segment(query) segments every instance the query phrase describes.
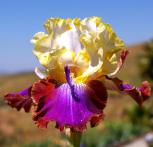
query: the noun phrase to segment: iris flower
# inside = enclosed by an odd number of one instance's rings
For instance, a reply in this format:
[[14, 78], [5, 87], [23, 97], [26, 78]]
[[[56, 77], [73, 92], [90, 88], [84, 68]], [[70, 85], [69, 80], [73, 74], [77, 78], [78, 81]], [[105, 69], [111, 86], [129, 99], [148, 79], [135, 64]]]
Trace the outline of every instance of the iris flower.
[[128, 94], [140, 105], [149, 98], [151, 92], [149, 84], [146, 80], [138, 87], [127, 84], [115, 76], [120, 70], [128, 54], [128, 50], [126, 50], [123, 42], [115, 33], [110, 25], [102, 22], [102, 19], [98, 17], [92, 17], [81, 20], [79, 18], [71, 19], [51, 18], [47, 20], [44, 26], [47, 33], [41, 32], [36, 33], [31, 41], [34, 45], [33, 53], [39, 60], [40, 64], [44, 66], [44, 71], [37, 68], [35, 70], [36, 74], [40, 77], [40, 80], [36, 82], [25, 90], [15, 93], [5, 95], [5, 99], [10, 106], [20, 110], [22, 107], [27, 113], [32, 109], [32, 113], [33, 119], [38, 126], [42, 128], [46, 128], [49, 122], [53, 121], [56, 123], [56, 127], [62, 131], [66, 128], [69, 128], [74, 131], [82, 133], [87, 127], [87, 123], [90, 123], [91, 127], [98, 125], [104, 117], [103, 111], [106, 105], [108, 96], [108, 91], [112, 90]]

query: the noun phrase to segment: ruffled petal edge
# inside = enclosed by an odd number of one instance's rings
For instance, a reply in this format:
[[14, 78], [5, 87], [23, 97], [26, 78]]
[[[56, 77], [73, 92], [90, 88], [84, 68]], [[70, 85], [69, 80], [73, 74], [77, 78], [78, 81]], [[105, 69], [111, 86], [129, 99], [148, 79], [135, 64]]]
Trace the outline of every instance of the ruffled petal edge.
[[31, 97], [31, 87], [28, 87], [30, 88], [24, 90], [21, 92], [15, 93], [11, 93], [4, 96], [4, 98], [7, 104], [11, 106], [12, 108], [16, 108], [18, 111], [22, 109], [20, 108], [23, 108], [25, 112], [29, 112], [33, 103]]
[[123, 92], [127, 94], [133, 98], [139, 105], [142, 105], [144, 102], [145, 101], [151, 96], [151, 89], [150, 85], [148, 81], [143, 81], [139, 87], [136, 87], [129, 84], [124, 83], [123, 81], [118, 78], [114, 77], [116, 78], [111, 78], [107, 76], [106, 75], [105, 86], [108, 88], [106, 89], [113, 90]]

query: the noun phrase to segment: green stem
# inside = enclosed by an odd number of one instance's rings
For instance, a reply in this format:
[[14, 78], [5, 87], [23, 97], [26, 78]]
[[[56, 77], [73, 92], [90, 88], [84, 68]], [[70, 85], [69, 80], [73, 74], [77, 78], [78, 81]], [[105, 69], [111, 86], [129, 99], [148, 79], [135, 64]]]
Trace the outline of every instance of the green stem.
[[82, 134], [83, 133], [71, 131], [71, 133], [70, 140], [73, 146], [76, 147], [80, 147], [81, 140]]

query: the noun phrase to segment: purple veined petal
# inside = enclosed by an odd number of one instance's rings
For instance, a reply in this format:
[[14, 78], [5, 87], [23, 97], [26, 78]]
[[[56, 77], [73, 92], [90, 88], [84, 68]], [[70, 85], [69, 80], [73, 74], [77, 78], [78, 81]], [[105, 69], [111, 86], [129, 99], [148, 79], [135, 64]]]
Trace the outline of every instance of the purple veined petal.
[[125, 89], [128, 90], [132, 89], [133, 87], [129, 84], [121, 84], [120, 87], [120, 89], [125, 90]]
[[123, 81], [117, 78], [111, 78], [106, 76], [105, 85], [107, 89], [111, 90], [120, 91], [125, 93], [129, 95], [140, 105], [142, 105], [144, 101], [148, 99], [150, 97], [151, 93], [151, 89], [150, 84], [146, 81], [142, 82], [142, 84], [138, 88], [133, 86], [129, 84], [124, 84]]
[[74, 89], [74, 85], [70, 75], [70, 68], [69, 70], [68, 66], [66, 66], [64, 67], [66, 79], [71, 91], [72, 97], [78, 101], [79, 101], [79, 98], [77, 97], [79, 97], [75, 91]]
[[14, 93], [12, 93], [5, 95], [5, 99], [9, 106], [10, 105], [12, 107], [17, 109], [18, 111], [22, 108], [26, 111], [24, 112], [29, 112], [31, 108], [32, 104], [31, 93], [31, 87], [28, 87], [30, 88], [24, 90], [20, 92]]
[[[73, 85], [75, 94], [77, 95], [77, 99], [73, 97], [72, 91], [70, 86], [66, 83], [61, 85], [57, 87], [52, 83], [46, 80], [40, 80], [39, 82], [35, 84], [32, 88], [32, 97], [33, 99], [36, 103], [37, 107], [34, 113], [33, 120], [41, 127], [47, 127], [48, 122], [51, 121], [55, 121], [56, 123], [56, 127], [63, 131], [64, 127], [68, 127], [74, 130], [82, 132], [86, 127], [87, 122], [90, 122], [92, 127], [98, 124], [99, 122], [103, 117], [103, 110], [106, 104], [107, 94], [105, 90], [105, 95], [101, 94], [100, 96], [99, 91], [97, 91], [91, 87], [90, 88], [90, 84], [84, 85], [86, 84], [75, 84]], [[95, 85], [101, 86], [101, 88], [103, 88], [99, 81], [94, 81]], [[41, 93], [37, 93], [39, 90], [41, 86]]]
[[91, 124], [91, 127], [98, 125], [103, 118], [103, 109], [105, 108], [107, 100], [107, 92], [105, 87], [100, 81], [92, 80], [85, 84], [77, 84], [73, 82], [70, 76], [70, 72], [69, 68], [65, 68], [65, 71], [67, 83], [62, 84], [48, 77], [45, 79], [40, 80], [32, 85], [32, 87], [17, 93], [13, 93], [5, 95], [5, 99], [11, 107], [15, 107], [18, 111], [22, 108], [27, 112], [29, 112], [32, 105], [36, 107], [33, 113], [33, 118], [36, 123], [39, 126], [44, 128], [47, 127], [48, 122], [52, 121], [56, 121], [56, 127], [62, 130], [66, 127], [68, 127], [75, 131], [79, 131], [81, 132], [85, 129], [88, 122]]
[[72, 84], [72, 80], [70, 76], [70, 70], [67, 65], [66, 67], [65, 65], [64, 69], [65, 71], [65, 75], [67, 82], [70, 86], [71, 88]]

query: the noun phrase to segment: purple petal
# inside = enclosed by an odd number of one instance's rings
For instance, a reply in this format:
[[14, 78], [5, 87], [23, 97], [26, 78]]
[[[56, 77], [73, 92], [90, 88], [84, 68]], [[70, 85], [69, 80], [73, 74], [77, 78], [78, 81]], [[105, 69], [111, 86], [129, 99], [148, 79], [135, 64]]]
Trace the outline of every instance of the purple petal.
[[125, 90], [125, 89], [129, 90], [133, 88], [131, 85], [127, 84], [121, 84], [120, 87], [120, 89]]
[[22, 108], [26, 111], [24, 112], [29, 112], [31, 108], [32, 104], [31, 93], [31, 87], [29, 88], [17, 93], [13, 93], [5, 95], [5, 99], [10, 106], [14, 108], [15, 107], [18, 111]]
[[[63, 84], [55, 89], [56, 86], [52, 83], [46, 80], [41, 80], [32, 87], [32, 96], [37, 105], [33, 118], [40, 127], [47, 127], [48, 122], [51, 121], [56, 121], [56, 127], [62, 130], [65, 128], [63, 127], [69, 127], [74, 130], [79, 131], [83, 131], [86, 127], [87, 122], [90, 121], [92, 126], [94, 126], [102, 119], [103, 113], [102, 109], [103, 110], [106, 104], [107, 95], [106, 88], [102, 87], [104, 86], [99, 82], [94, 81], [95, 85], [99, 86], [98, 90], [92, 89], [91, 84], [90, 82], [88, 85], [82, 84], [73, 84], [74, 90], [73, 92], [72, 90], [69, 84]], [[105, 91], [104, 94], [100, 94], [100, 90], [100, 88], [102, 88], [106, 90], [101, 91]], [[73, 93], [74, 91], [77, 96], [77, 100], [72, 93]], [[41, 93], [39, 89], [40, 89], [41, 86]], [[39, 90], [39, 95], [38, 93]]]

